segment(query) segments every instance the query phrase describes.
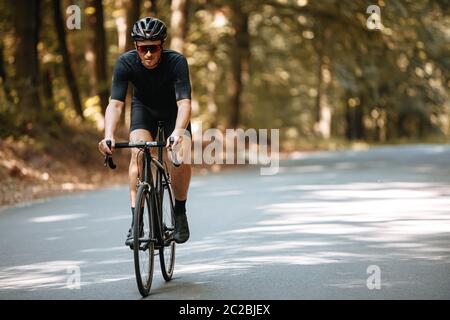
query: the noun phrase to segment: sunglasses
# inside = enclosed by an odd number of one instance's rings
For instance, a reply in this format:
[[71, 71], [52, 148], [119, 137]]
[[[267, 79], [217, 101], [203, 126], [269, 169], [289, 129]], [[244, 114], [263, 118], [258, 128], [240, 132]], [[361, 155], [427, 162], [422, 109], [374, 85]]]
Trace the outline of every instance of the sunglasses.
[[161, 45], [155, 45], [151, 44], [153, 45], [136, 45], [138, 51], [142, 54], [147, 54], [148, 51], [152, 52], [150, 53], [155, 53], [160, 51], [161, 49]]

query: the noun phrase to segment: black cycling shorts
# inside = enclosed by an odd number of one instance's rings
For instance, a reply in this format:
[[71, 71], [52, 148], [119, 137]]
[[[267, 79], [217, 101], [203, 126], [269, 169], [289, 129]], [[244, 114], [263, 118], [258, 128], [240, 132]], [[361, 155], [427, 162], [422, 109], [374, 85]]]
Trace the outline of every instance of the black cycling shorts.
[[[158, 119], [151, 115], [150, 111], [147, 107], [143, 106], [132, 106], [131, 111], [131, 117], [130, 132], [137, 129], [144, 129], [150, 132], [150, 133], [154, 141], [156, 139], [158, 126], [158, 121], [164, 121], [164, 126], [165, 138], [169, 137], [172, 132], [174, 131], [176, 122], [176, 116], [168, 119]], [[190, 122], [186, 130], [192, 135]]]

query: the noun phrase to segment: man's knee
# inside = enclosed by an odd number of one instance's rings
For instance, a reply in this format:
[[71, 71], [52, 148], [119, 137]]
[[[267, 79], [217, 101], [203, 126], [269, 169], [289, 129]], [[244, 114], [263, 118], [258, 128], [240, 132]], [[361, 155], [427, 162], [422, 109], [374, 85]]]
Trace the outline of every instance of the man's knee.
[[131, 154], [130, 162], [129, 166], [129, 170], [130, 174], [134, 174], [138, 172], [138, 163], [141, 164], [143, 160], [143, 157], [141, 153], [136, 149], [132, 149]]
[[143, 156], [138, 153], [140, 153], [138, 149], [133, 148], [132, 150], [131, 148], [131, 152], [130, 165], [136, 165], [139, 159], [140, 161], [142, 157]]

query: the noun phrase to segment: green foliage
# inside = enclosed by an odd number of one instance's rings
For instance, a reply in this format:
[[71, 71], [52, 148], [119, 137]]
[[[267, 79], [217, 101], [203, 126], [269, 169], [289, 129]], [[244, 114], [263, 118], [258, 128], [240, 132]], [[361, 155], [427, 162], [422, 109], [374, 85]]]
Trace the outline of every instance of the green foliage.
[[[315, 1], [297, 0], [257, 0], [242, 1], [220, 0], [191, 0], [188, 21], [189, 25], [185, 53], [189, 61], [194, 92], [194, 118], [204, 121], [204, 126], [225, 127], [230, 112], [228, 91], [231, 65], [230, 56], [234, 49], [232, 39], [234, 29], [229, 6], [235, 6], [249, 15], [250, 59], [248, 69], [243, 75], [244, 89], [241, 99], [241, 125], [245, 127], [264, 128], [281, 128], [281, 139], [315, 141], [314, 126], [316, 120], [318, 93], [326, 96], [332, 111], [331, 127], [332, 138], [338, 140], [345, 138], [347, 132], [362, 125], [362, 138], [368, 141], [385, 141], [403, 137], [424, 138], [428, 135], [450, 136], [450, 105], [449, 86], [450, 52], [449, 48], [450, 19], [448, 2], [427, 0], [371, 1], [381, 7], [381, 30], [369, 30], [366, 25], [369, 16], [366, 12], [368, 1], [340, 0]], [[52, 20], [49, 0], [42, 2], [39, 56], [42, 70], [51, 70], [52, 77], [54, 109], [47, 111], [57, 115], [40, 119], [46, 126], [57, 117], [63, 118], [54, 124], [56, 132], [63, 121], [77, 122], [64, 78]], [[78, 1], [83, 13], [81, 30], [69, 32], [67, 36], [83, 102], [88, 105], [91, 98], [89, 77], [92, 71], [87, 67], [85, 47], [92, 31], [84, 24], [87, 12], [84, 1]], [[127, 15], [119, 0], [103, 0], [107, 44], [109, 77], [119, 52], [117, 23]], [[5, 48], [5, 60], [8, 74], [14, 75], [14, 64], [11, 59], [14, 40], [10, 22], [14, 2], [0, 2], [0, 30]], [[0, 114], [1, 136], [8, 135], [20, 121], [20, 114], [7, 107], [4, 91], [0, 90]], [[170, 25], [170, 1], [158, 1], [158, 15]], [[320, 63], [327, 68], [331, 83], [321, 92]], [[324, 34], [331, 31], [331, 37], [325, 41]]]

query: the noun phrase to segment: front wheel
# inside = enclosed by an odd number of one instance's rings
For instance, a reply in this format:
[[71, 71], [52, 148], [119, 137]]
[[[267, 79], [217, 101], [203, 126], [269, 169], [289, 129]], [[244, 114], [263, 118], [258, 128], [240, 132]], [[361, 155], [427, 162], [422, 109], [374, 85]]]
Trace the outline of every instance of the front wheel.
[[163, 179], [161, 191], [161, 199], [160, 203], [161, 205], [162, 227], [162, 234], [164, 241], [164, 245], [159, 249], [159, 253], [161, 269], [163, 277], [166, 281], [170, 281], [173, 275], [174, 268], [175, 262], [175, 243], [173, 239], [174, 229], [175, 224], [174, 213], [174, 199], [171, 184]]
[[148, 185], [141, 185], [138, 189], [137, 193], [133, 231], [134, 233], [134, 239], [133, 244], [135, 271], [136, 278], [139, 291], [143, 297], [147, 296], [149, 294], [152, 283], [154, 264], [154, 243], [155, 235], [153, 221], [154, 210], [155, 206], [153, 205], [154, 199], [153, 194], [153, 190], [149, 190]]

